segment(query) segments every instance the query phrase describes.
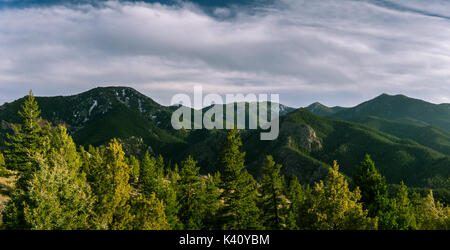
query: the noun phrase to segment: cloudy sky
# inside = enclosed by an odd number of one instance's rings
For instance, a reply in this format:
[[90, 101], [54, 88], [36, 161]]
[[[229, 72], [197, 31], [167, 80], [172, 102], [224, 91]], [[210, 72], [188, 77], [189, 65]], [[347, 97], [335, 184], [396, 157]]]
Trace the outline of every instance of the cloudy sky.
[[435, 103], [450, 102], [450, 1], [444, 0], [259, 0], [246, 1], [227, 0], [200, 0], [185, 2], [175, 0], [155, 1], [102, 1], [82, 0], [76, 1], [0, 0], [0, 104], [24, 96], [30, 88], [39, 96], [64, 95], [79, 93], [98, 86], [130, 86], [167, 106], [174, 93], [190, 93], [195, 85], [202, 85], [205, 92], [220, 93], [279, 93], [281, 102], [294, 107], [304, 106], [316, 101], [329, 105], [352, 106], [383, 93], [403, 94]]

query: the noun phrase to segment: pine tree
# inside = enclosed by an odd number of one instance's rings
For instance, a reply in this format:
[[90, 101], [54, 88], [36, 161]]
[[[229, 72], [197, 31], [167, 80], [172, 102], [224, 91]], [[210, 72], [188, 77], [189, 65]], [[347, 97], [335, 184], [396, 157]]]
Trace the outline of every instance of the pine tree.
[[178, 213], [180, 208], [177, 191], [178, 187], [178, 182], [180, 178], [178, 167], [177, 163], [172, 171], [172, 169], [168, 168], [167, 171], [165, 180], [167, 180], [164, 191], [163, 200], [165, 207], [165, 212], [168, 222], [170, 226], [173, 230], [178, 230], [182, 229], [182, 225], [178, 217]]
[[160, 200], [162, 200], [164, 204], [165, 213], [166, 217], [171, 229], [175, 230], [179, 230], [182, 229], [182, 224], [179, 219], [178, 215], [180, 208], [179, 202], [176, 189], [177, 185], [177, 183], [167, 183], [167, 185], [165, 185], [164, 191], [162, 196], [164, 197]]
[[131, 198], [131, 213], [133, 214], [133, 218], [130, 223], [129, 228], [135, 230], [169, 230], [170, 226], [166, 219], [165, 210], [163, 202], [157, 198], [153, 192], [148, 198], [144, 197], [141, 193]]
[[394, 224], [394, 217], [392, 211], [392, 202], [388, 196], [388, 189], [385, 178], [379, 173], [369, 155], [366, 155], [365, 158], [357, 168], [357, 172], [353, 179], [355, 183], [361, 191], [362, 196], [361, 201], [363, 204], [363, 208], [368, 210], [368, 215], [373, 218], [378, 217], [378, 225], [379, 229], [392, 229], [392, 225]]
[[155, 160], [156, 162], [156, 166], [157, 176], [159, 176], [164, 177], [165, 169], [165, 165], [164, 160], [162, 155], [158, 155], [158, 158], [157, 156]]
[[300, 216], [299, 213], [301, 208], [305, 201], [306, 196], [305, 191], [301, 184], [299, 182], [297, 176], [293, 175], [295, 176], [291, 176], [287, 187], [285, 192], [287, 197], [289, 201], [289, 207], [286, 222], [286, 229], [292, 230], [296, 230], [300, 229], [299, 226], [300, 222], [299, 221]]
[[221, 187], [223, 191], [221, 197], [223, 204], [221, 208], [219, 222], [222, 229], [228, 230], [251, 229], [257, 229], [261, 227], [259, 219], [260, 212], [256, 205], [257, 197], [258, 196], [256, 182], [252, 176], [244, 169], [244, 163], [245, 153], [240, 151], [240, 147], [242, 146], [242, 142], [237, 130], [230, 130], [227, 136], [221, 155], [222, 172], [221, 179]]
[[360, 192], [358, 188], [353, 192], [349, 190], [348, 183], [344, 176], [338, 172], [339, 168], [336, 161], [331, 169], [324, 183], [323, 180], [316, 184], [310, 206], [307, 211], [308, 217], [312, 218], [311, 223], [307, 229], [334, 230], [351, 230], [372, 229], [376, 229], [378, 220], [367, 217], [367, 211], [362, 209], [362, 204], [358, 202], [361, 198]]
[[378, 215], [378, 213], [381, 208], [380, 199], [384, 199], [388, 198], [388, 194], [387, 185], [385, 180], [383, 176], [379, 173], [369, 155], [366, 155], [365, 158], [357, 169], [357, 173], [353, 178], [356, 185], [360, 188], [362, 197], [361, 202], [363, 203], [363, 207], [368, 210], [370, 217], [374, 217]]
[[416, 229], [416, 219], [414, 213], [413, 207], [410, 200], [408, 196], [408, 190], [406, 185], [402, 181], [394, 202], [394, 209], [395, 223], [393, 229], [400, 230], [412, 230]]
[[417, 224], [418, 229], [425, 230], [450, 230], [450, 210], [438, 201], [435, 201], [432, 190], [430, 190], [429, 194], [424, 198], [421, 201], [416, 208], [416, 213], [415, 211], [416, 216]]
[[49, 123], [43, 121], [40, 117], [40, 110], [31, 90], [29, 94], [25, 99], [25, 101], [18, 113], [23, 123], [16, 125], [12, 125], [13, 135], [7, 135], [8, 140], [6, 143], [7, 149], [4, 153], [6, 168], [13, 171], [17, 176], [17, 180], [15, 184], [15, 189], [12, 195], [12, 199], [8, 203], [3, 213], [3, 221], [6, 228], [19, 229], [25, 229], [29, 228], [25, 220], [24, 213], [24, 208], [23, 203], [30, 202], [28, 195], [30, 188], [30, 181], [41, 165], [32, 158], [37, 155], [45, 156], [50, 146], [49, 137], [50, 127]]
[[50, 126], [47, 122], [43, 122], [40, 116], [41, 112], [31, 90], [23, 105], [18, 113], [23, 122], [18, 125], [12, 125], [13, 135], [7, 135], [8, 140], [5, 144], [9, 147], [5, 152], [5, 162], [9, 170], [18, 171], [18, 179], [16, 183], [16, 188], [26, 191], [28, 189], [27, 185], [38, 167], [35, 162], [31, 160], [31, 156], [38, 154], [44, 155], [49, 148], [48, 136], [50, 130]]
[[266, 229], [271, 229], [276, 230], [283, 229], [286, 225], [286, 221], [285, 211], [287, 206], [283, 192], [284, 184], [284, 177], [280, 173], [281, 165], [275, 163], [272, 156], [268, 155], [265, 160], [262, 167], [263, 173], [261, 184], [262, 188], [262, 208], [264, 225]]
[[220, 173], [216, 173], [215, 175], [207, 175], [205, 182], [205, 189], [204, 193], [205, 193], [204, 199], [205, 207], [206, 208], [204, 214], [203, 222], [204, 228], [201, 229], [213, 230], [217, 228], [217, 214], [221, 203], [220, 200], [220, 194], [219, 186], [221, 181], [220, 178]]
[[207, 222], [211, 222], [211, 218], [215, 216], [219, 203], [218, 199], [220, 194], [215, 182], [214, 177], [211, 176], [203, 177], [198, 174], [200, 169], [197, 165], [197, 163], [190, 155], [181, 165], [180, 179], [178, 182], [180, 208], [179, 216], [180, 220], [184, 225], [184, 230], [191, 230], [206, 229], [208, 226]]
[[81, 168], [81, 172], [86, 174], [87, 181], [90, 186], [93, 190], [98, 190], [101, 183], [100, 180], [103, 171], [104, 161], [103, 157], [104, 153], [104, 149], [101, 150], [92, 146], [89, 146], [88, 151], [85, 151], [83, 147], [79, 148], [82, 163]]
[[101, 165], [98, 166], [101, 168], [94, 171], [98, 174], [95, 178], [98, 183], [92, 187], [97, 199], [95, 210], [97, 217], [98, 223], [102, 229], [113, 229], [111, 230], [125, 229], [130, 219], [129, 211], [130, 207], [128, 203], [131, 191], [131, 186], [129, 183], [129, 179], [131, 170], [127, 164], [121, 144], [115, 139], [113, 139], [103, 153], [103, 160]]
[[181, 163], [180, 179], [178, 183], [179, 188], [179, 192], [180, 210], [179, 217], [181, 221], [184, 225], [184, 229], [190, 230], [201, 229], [203, 225], [202, 225], [204, 213], [204, 205], [203, 200], [204, 196], [203, 181], [199, 175], [199, 168], [196, 161], [190, 156], [186, 160]]
[[168, 168], [166, 173], [166, 177], [169, 181], [175, 185], [179, 180], [181, 178], [180, 176], [178, 164], [175, 164], [174, 169]]
[[137, 183], [139, 179], [140, 167], [140, 163], [138, 159], [135, 156], [131, 155], [127, 160], [127, 164], [128, 164], [131, 170], [130, 178], [130, 182], [135, 184]]
[[139, 181], [141, 185], [144, 196], [149, 197], [152, 193], [156, 193], [156, 197], [161, 198], [163, 186], [163, 179], [164, 177], [163, 172], [160, 171], [164, 169], [161, 166], [161, 162], [163, 162], [161, 157], [158, 158], [158, 160], [151, 156], [147, 151], [141, 163], [140, 177]]
[[29, 194], [29, 201], [25, 203], [24, 213], [26, 222], [30, 227], [30, 229], [47, 230], [60, 230], [87, 229], [91, 228], [91, 220], [93, 200], [90, 194], [90, 190], [86, 188], [85, 182], [84, 178], [73, 171], [64, 163], [64, 159], [59, 155], [55, 155], [54, 162], [47, 164], [39, 156], [35, 156], [40, 165], [40, 168], [31, 181], [31, 188]]
[[56, 127], [51, 134], [50, 139], [50, 146], [51, 150], [50, 153], [59, 155], [72, 171], [76, 172], [80, 171], [82, 165], [82, 161], [80, 155], [77, 151], [76, 146], [71, 136], [69, 135], [65, 126], [59, 125], [61, 126]]
[[172, 229], [180, 229], [181, 227], [179, 219], [177, 216], [180, 207], [178, 199], [176, 187], [179, 176], [177, 169], [175, 172], [167, 170], [170, 175], [166, 177], [164, 172], [165, 168], [163, 158], [160, 154], [157, 158], [151, 156], [149, 152], [146, 152], [140, 166], [139, 182], [141, 187], [142, 192], [145, 198], [149, 198], [154, 193], [159, 200], [163, 201], [168, 223], [169, 223]]
[[[28, 183], [29, 189], [25, 191], [18, 189], [14, 193], [11, 200], [13, 204], [23, 203], [23, 211], [20, 211], [21, 207], [16, 206], [11, 210], [17, 214], [9, 214], [10, 217], [17, 217], [23, 213], [25, 223], [21, 226], [25, 229], [56, 230], [75, 229], [89, 229], [91, 226], [91, 222], [93, 199], [91, 195], [89, 187], [86, 187], [86, 180], [84, 175], [79, 172], [81, 162], [76, 150], [75, 145], [64, 127], [60, 126], [53, 131], [50, 138], [51, 146], [45, 157], [37, 153], [30, 156], [30, 160], [35, 162], [38, 167], [36, 172], [32, 176]], [[21, 225], [7, 225], [16, 228]]]

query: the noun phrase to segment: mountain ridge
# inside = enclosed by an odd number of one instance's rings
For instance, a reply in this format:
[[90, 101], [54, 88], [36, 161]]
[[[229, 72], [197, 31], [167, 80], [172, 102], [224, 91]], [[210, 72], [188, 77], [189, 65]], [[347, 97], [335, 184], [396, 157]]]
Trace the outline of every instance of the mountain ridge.
[[[249, 171], [257, 177], [261, 174], [261, 162], [266, 154], [272, 154], [276, 160], [285, 166], [282, 171], [287, 175], [297, 175], [303, 183], [311, 183], [323, 177], [334, 159], [339, 161], [345, 174], [351, 176], [366, 153], [371, 154], [377, 165], [390, 183], [399, 183], [401, 179], [411, 186], [423, 187], [430, 178], [448, 177], [450, 166], [448, 137], [445, 130], [426, 125], [421, 126], [377, 117], [367, 120], [358, 117], [340, 118], [339, 114], [353, 109], [338, 107], [339, 111], [330, 116], [318, 116], [306, 108], [294, 109], [283, 105], [287, 111], [280, 116], [280, 137], [274, 141], [260, 141], [259, 134], [261, 130], [245, 130], [241, 132], [244, 143], [244, 149], [247, 153], [246, 160]], [[51, 97], [35, 97], [42, 111], [43, 118], [57, 124], [65, 124], [68, 128], [77, 144], [86, 146], [91, 144], [95, 146], [103, 145], [113, 138], [118, 137], [130, 149], [138, 148], [141, 153], [148, 150], [155, 154], [162, 154], [171, 162], [178, 162], [190, 154], [199, 161], [202, 173], [210, 173], [218, 170], [217, 160], [226, 131], [222, 130], [175, 130], [170, 126], [171, 114], [178, 106], [163, 106], [132, 88], [120, 87], [99, 87], [76, 95]], [[18, 123], [17, 113], [23, 100], [23, 97], [13, 102], [0, 106], [1, 140], [8, 129], [8, 123]], [[408, 129], [391, 130], [399, 124], [406, 127], [415, 133], [422, 130], [430, 134], [434, 141], [422, 141], [402, 136], [401, 132]], [[380, 97], [375, 103], [379, 101], [389, 97]], [[317, 107], [327, 107], [316, 102]]]

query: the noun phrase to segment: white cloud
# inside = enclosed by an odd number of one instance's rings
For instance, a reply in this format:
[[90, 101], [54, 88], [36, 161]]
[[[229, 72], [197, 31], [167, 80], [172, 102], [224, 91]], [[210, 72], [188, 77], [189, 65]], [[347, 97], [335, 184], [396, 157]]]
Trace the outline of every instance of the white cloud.
[[[193, 85], [202, 84], [205, 91], [224, 93], [231, 92], [269, 92], [280, 93], [282, 102], [295, 106], [302, 106], [317, 100], [329, 105], [353, 105], [384, 92], [401, 93], [435, 102], [445, 101], [450, 94], [450, 44], [450, 28], [448, 20], [430, 15], [438, 7], [425, 9], [427, 15], [410, 9], [421, 9], [418, 1], [403, 9], [375, 4], [371, 1], [317, 1], [283, 0], [273, 7], [251, 14], [244, 10], [229, 19], [230, 9], [216, 9], [213, 14], [221, 18], [209, 16], [193, 5], [176, 6], [110, 1], [100, 7], [86, 6], [58, 6], [0, 9], [0, 101], [10, 101], [25, 94], [30, 87], [39, 95], [73, 94], [101, 85], [125, 85], [134, 87], [158, 101], [167, 104], [174, 93], [191, 91]], [[450, 4], [434, 1], [441, 11], [450, 9]]]

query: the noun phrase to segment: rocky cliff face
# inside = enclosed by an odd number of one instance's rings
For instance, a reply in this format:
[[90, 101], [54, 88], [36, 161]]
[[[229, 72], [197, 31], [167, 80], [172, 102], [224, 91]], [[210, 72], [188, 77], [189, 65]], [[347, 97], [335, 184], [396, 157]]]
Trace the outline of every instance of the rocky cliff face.
[[322, 149], [322, 140], [317, 136], [315, 131], [311, 126], [304, 124], [299, 125], [291, 123], [283, 123], [281, 130], [282, 131], [281, 136], [286, 138], [286, 142], [289, 147], [295, 148], [299, 149], [303, 151], [310, 152], [318, 151]]

